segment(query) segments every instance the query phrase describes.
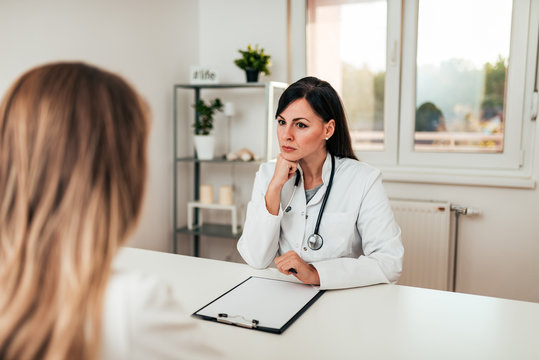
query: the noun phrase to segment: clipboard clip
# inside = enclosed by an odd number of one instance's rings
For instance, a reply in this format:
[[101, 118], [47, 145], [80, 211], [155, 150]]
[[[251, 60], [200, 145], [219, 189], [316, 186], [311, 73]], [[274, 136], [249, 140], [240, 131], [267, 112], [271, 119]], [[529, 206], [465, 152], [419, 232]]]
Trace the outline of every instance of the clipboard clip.
[[[248, 328], [255, 329], [258, 327], [259, 321], [255, 319], [252, 319], [249, 323], [249, 320], [244, 317], [240, 315], [229, 315], [225, 313], [219, 313], [216, 319], [219, 322], [227, 324], [236, 325], [242, 327]], [[241, 319], [243, 321], [239, 321], [229, 320], [233, 318], [237, 319]]]

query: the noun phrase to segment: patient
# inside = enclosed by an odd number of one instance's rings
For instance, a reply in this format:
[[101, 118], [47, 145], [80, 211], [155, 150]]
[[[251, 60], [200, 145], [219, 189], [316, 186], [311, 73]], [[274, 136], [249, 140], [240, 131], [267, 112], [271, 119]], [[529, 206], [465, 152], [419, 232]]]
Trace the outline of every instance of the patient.
[[39, 67], [27, 72], [13, 84], [0, 106], [0, 359], [124, 359], [203, 358], [216, 354], [198, 339], [195, 324], [179, 306], [168, 287], [152, 277], [112, 271], [111, 264], [115, 255], [134, 228], [139, 216], [145, 186], [147, 137], [149, 124], [144, 104], [134, 90], [118, 76], [82, 63], [57, 63]]

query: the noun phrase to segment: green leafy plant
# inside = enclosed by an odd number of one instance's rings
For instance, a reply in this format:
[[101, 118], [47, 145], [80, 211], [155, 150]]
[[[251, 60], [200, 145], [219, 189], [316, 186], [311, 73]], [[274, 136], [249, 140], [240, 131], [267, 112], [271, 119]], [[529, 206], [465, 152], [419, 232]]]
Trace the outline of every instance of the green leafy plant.
[[250, 69], [254, 69], [264, 73], [266, 75], [270, 75], [269, 66], [271, 66], [270, 60], [271, 56], [264, 53], [264, 48], [259, 48], [257, 44], [254, 48], [250, 45], [248, 45], [247, 50], [237, 50], [243, 56], [233, 62], [240, 68], [244, 70]]
[[216, 111], [223, 111], [223, 104], [219, 98], [217, 98], [207, 104], [202, 99], [197, 102], [193, 106], [198, 115], [195, 122], [193, 126], [195, 129], [195, 134], [200, 135], [208, 135], [213, 128], [213, 117]]

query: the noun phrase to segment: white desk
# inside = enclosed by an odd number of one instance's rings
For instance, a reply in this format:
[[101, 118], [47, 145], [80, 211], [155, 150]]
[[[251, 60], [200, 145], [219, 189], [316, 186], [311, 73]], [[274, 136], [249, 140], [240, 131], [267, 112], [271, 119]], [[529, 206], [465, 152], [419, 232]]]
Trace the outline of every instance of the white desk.
[[[295, 358], [300, 359], [504, 359], [539, 359], [539, 303], [526, 302], [392, 285], [378, 285], [369, 287], [328, 291], [281, 335], [271, 334], [207, 321], [199, 320], [199, 324], [210, 342], [230, 359], [242, 359], [246, 358], [279, 360]], [[136, 249], [127, 248], [122, 250], [116, 262], [117, 266], [156, 274], [169, 281], [178, 293], [186, 310], [192, 313], [251, 275], [275, 278], [287, 278], [275, 269], [255, 270], [246, 265]]]

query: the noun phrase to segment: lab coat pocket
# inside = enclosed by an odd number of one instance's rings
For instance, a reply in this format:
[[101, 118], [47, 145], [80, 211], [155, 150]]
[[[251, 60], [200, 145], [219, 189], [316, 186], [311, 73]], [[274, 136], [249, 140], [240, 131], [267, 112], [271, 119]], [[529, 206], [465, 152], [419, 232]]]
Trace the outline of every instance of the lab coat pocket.
[[324, 244], [320, 250], [321, 260], [338, 257], [348, 257], [352, 255], [352, 244], [355, 238], [356, 220], [357, 217], [355, 212], [329, 212], [323, 214], [320, 225], [319, 233], [324, 238]]
[[[305, 216], [298, 211], [293, 210], [284, 214], [281, 220], [281, 224], [280, 243], [281, 250], [290, 249], [295, 249], [299, 250], [304, 233], [305, 225]], [[283, 229], [287, 229], [284, 232]]]

